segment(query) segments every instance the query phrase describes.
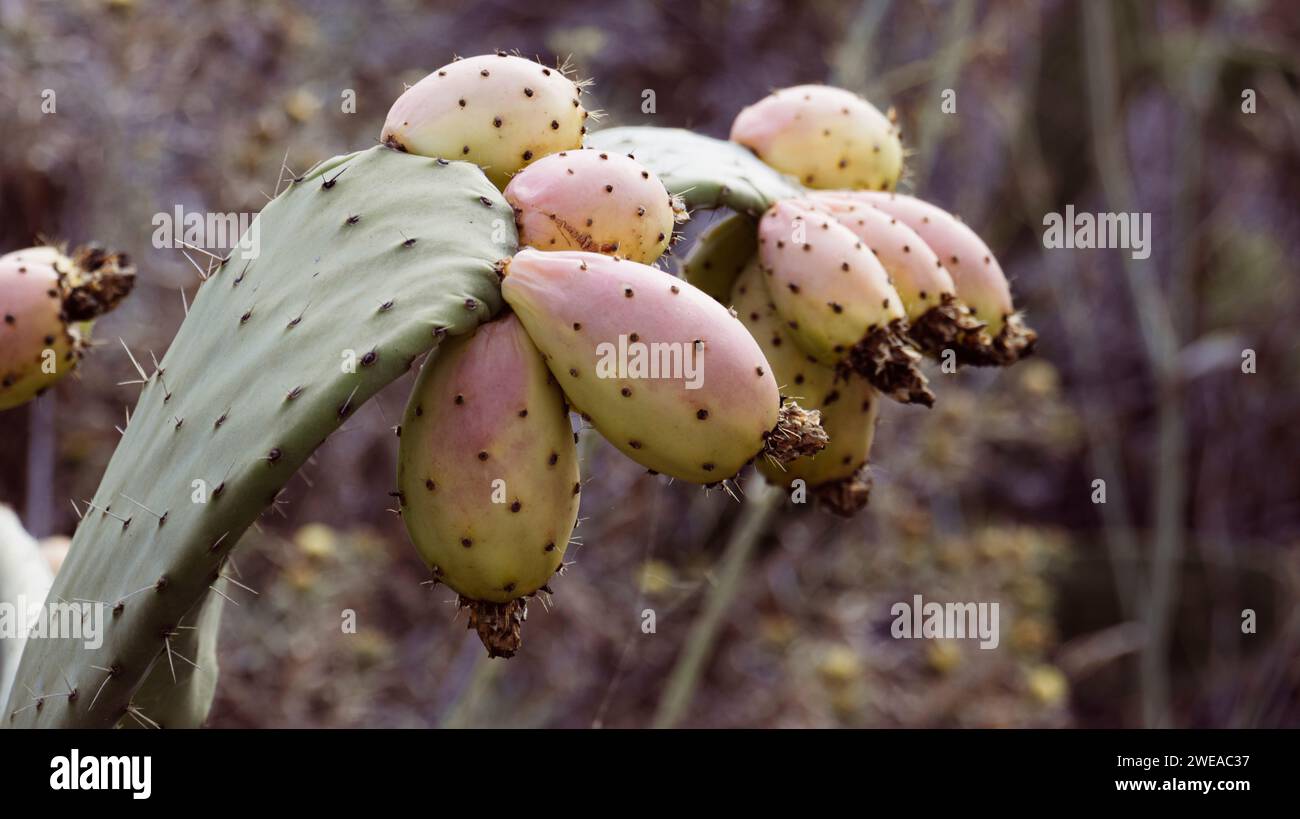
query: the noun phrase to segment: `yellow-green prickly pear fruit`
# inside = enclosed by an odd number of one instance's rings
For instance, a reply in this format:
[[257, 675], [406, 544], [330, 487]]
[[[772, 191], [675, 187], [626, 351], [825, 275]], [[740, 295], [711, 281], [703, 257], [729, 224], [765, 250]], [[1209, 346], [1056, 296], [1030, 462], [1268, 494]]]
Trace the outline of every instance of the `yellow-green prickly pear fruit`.
[[681, 274], [687, 281], [724, 304], [729, 301], [734, 281], [749, 260], [753, 258], [757, 250], [757, 225], [754, 219], [743, 213], [734, 213], [717, 221], [699, 234], [682, 263]]
[[920, 356], [906, 338], [908, 327], [901, 297], [890, 283], [886, 271], [867, 246], [829, 214], [801, 201], [783, 200], [774, 204], [762, 217], [759, 227], [759, 255], [770, 297], [798, 345], [824, 365], [845, 367], [859, 373], [883, 392], [899, 402], [932, 405], [933, 397], [919, 368]]
[[781, 393], [799, 401], [802, 406], [813, 407], [820, 404], [835, 387], [837, 375], [835, 370], [819, 362], [795, 343], [767, 291], [759, 261], [755, 256], [744, 266], [733, 284], [730, 300], [732, 308], [758, 344], [770, 365]]
[[135, 272], [124, 256], [89, 247], [68, 256], [59, 247], [43, 246], [14, 251], [0, 258], [0, 410], [12, 408], [31, 400], [72, 371], [83, 356], [88, 322], [111, 309], [132, 290]]
[[514, 173], [538, 159], [555, 152], [580, 148], [588, 114], [579, 100], [583, 89], [560, 69], [546, 67], [534, 61], [500, 52], [454, 61], [433, 72], [405, 91], [395, 102], [389, 112], [381, 134], [381, 141], [393, 148], [424, 156], [466, 160], [478, 164], [498, 188], [504, 188]]
[[517, 317], [508, 315], [446, 342], [425, 365], [410, 396], [401, 429], [398, 481], [404, 523], [420, 555], [431, 568], [435, 579], [457, 592], [490, 656], [509, 656], [517, 650], [528, 598], [542, 590], [559, 567], [576, 521], [580, 488], [578, 460], [564, 397]]
[[738, 276], [732, 292], [732, 307], [763, 349], [783, 393], [797, 399], [803, 407], [818, 409], [830, 442], [822, 451], [781, 465], [761, 459], [757, 468], [772, 484], [789, 487], [798, 479], [823, 507], [846, 517], [854, 514], [867, 504], [870, 482], [865, 469], [869, 457], [879, 405], [879, 393], [857, 374], [842, 375], [818, 363], [794, 345], [766, 292], [756, 258]]
[[850, 375], [828, 395], [830, 400], [819, 407], [823, 425], [830, 439], [826, 448], [822, 452], [786, 463], [783, 470], [769, 463], [761, 462], [758, 469], [773, 484], [789, 487], [797, 480], [801, 480], [822, 507], [844, 517], [851, 517], [868, 504], [871, 482], [867, 468], [873, 443], [881, 398], [879, 393], [858, 375]]
[[768, 165], [796, 177], [807, 187], [822, 189], [858, 189], [893, 190], [902, 174], [904, 156], [899, 130], [891, 114], [885, 115], [863, 98], [844, 89], [820, 85], [802, 85], [779, 90], [742, 110], [733, 122], [730, 139], [749, 148]]
[[676, 223], [687, 218], [684, 205], [668, 192], [660, 179], [630, 156], [589, 149], [559, 152], [543, 158], [516, 174], [503, 193], [514, 210], [520, 245], [545, 250], [581, 250], [619, 256], [646, 264], [654, 263], [670, 245]]
[[918, 234], [900, 220], [864, 202], [860, 195], [842, 191], [821, 191], [810, 194], [809, 199], [851, 230], [872, 252], [883, 266], [903, 301], [909, 323], [909, 336], [923, 352], [936, 356], [946, 349], [987, 346], [989, 338], [983, 331], [985, 324], [974, 317], [957, 295], [953, 279], [938, 256]]
[[987, 337], [983, 344], [967, 343], [956, 348], [959, 362], [981, 366], [995, 365], [1008, 366], [1031, 352], [1038, 336], [1014, 309], [1009, 282], [995, 257], [981, 238], [952, 214], [928, 202], [904, 194], [861, 192], [854, 195], [912, 228], [934, 251], [952, 276], [958, 297], [966, 304], [974, 317], [986, 323]]
[[579, 251], [542, 252], [525, 248], [505, 264], [502, 293], [540, 349], [570, 401], [615, 447], [650, 470], [695, 483], [713, 484], [731, 477], [762, 452], [782, 460], [819, 449], [825, 443], [815, 415], [782, 403], [771, 368], [755, 340], [728, 310], [703, 292], [662, 271], [627, 260]]

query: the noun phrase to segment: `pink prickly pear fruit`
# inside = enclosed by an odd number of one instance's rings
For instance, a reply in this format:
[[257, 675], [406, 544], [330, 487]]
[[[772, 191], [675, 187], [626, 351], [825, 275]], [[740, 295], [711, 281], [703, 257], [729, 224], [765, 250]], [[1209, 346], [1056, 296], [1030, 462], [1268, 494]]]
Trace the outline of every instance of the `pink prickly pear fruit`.
[[871, 485], [865, 469], [869, 457], [880, 400], [879, 393], [857, 374], [842, 375], [811, 358], [794, 344], [767, 293], [756, 258], [739, 275], [732, 290], [732, 307], [763, 349], [784, 394], [792, 396], [807, 408], [819, 410], [829, 441], [825, 449], [782, 465], [766, 460], [758, 461], [758, 470], [773, 484], [792, 488], [799, 479], [824, 508], [849, 517], [866, 505]]
[[491, 656], [510, 656], [517, 650], [528, 599], [540, 591], [549, 592], [546, 583], [559, 568], [576, 521], [580, 489], [578, 460], [564, 397], [517, 317], [509, 315], [478, 327], [473, 333], [448, 340], [424, 366], [409, 399], [401, 429], [398, 481], [403, 521], [417, 550], [433, 572], [434, 580], [452, 587]]
[[1009, 282], [992, 252], [977, 234], [952, 214], [928, 202], [902, 194], [861, 192], [853, 195], [909, 226], [934, 250], [953, 278], [958, 296], [967, 306], [974, 317], [986, 323], [986, 338], [972, 336], [956, 348], [958, 361], [974, 365], [1009, 365], [1032, 352], [1037, 335], [1014, 309]]
[[503, 295], [543, 354], [573, 407], [618, 449], [648, 469], [694, 483], [713, 484], [732, 477], [760, 452], [785, 460], [820, 448], [825, 443], [815, 415], [782, 402], [771, 368], [756, 342], [729, 311], [702, 291], [659, 270], [635, 262], [581, 251], [542, 252], [526, 248], [504, 264]]
[[944, 350], [958, 347], [987, 345], [990, 339], [983, 331], [985, 324], [974, 318], [958, 297], [953, 279], [933, 249], [912, 229], [898, 219], [864, 202], [858, 194], [839, 191], [826, 191], [810, 194], [809, 199], [851, 230], [876, 255], [903, 301], [909, 323], [909, 336], [923, 352], [937, 356]]
[[797, 177], [805, 186], [822, 189], [860, 189], [893, 190], [903, 171], [904, 154], [899, 131], [891, 110], [887, 116], [864, 99], [844, 89], [820, 85], [802, 85], [779, 90], [742, 110], [733, 122], [730, 139], [747, 147], [769, 166]]
[[629, 156], [589, 149], [556, 152], [537, 161], [515, 175], [503, 193], [514, 210], [520, 245], [545, 250], [581, 250], [619, 256], [649, 265], [659, 258], [671, 243], [676, 222], [686, 220], [685, 206], [668, 192], [660, 179]]
[[890, 283], [887, 273], [870, 249], [832, 216], [800, 201], [785, 200], [775, 203], [761, 218], [759, 228], [759, 255], [771, 299], [799, 346], [823, 364], [854, 370], [886, 394], [899, 402], [932, 405], [933, 397], [919, 368], [920, 356], [905, 338], [908, 327], [901, 297]]
[[513, 174], [543, 156], [580, 147], [588, 114], [580, 102], [582, 87], [557, 68], [549, 68], [531, 60], [500, 53], [457, 60], [438, 69], [405, 91], [392, 105], [381, 133], [381, 141], [396, 149], [425, 156], [466, 160], [478, 164], [498, 188], [504, 188]]
[[13, 408], [33, 399], [73, 370], [84, 354], [90, 320], [111, 309], [128, 294], [134, 282], [134, 271], [126, 257], [94, 248], [80, 249], [70, 257], [61, 248], [42, 246], [15, 251], [0, 258], [0, 410]]

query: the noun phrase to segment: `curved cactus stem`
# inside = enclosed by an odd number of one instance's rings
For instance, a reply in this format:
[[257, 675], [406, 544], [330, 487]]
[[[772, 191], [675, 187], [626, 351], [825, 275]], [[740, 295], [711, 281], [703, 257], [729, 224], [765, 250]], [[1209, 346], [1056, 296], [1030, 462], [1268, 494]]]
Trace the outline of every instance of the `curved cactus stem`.
[[377, 391], [401, 375], [445, 334], [461, 334], [491, 317], [502, 306], [495, 263], [517, 249], [511, 209], [481, 171], [473, 165], [408, 155], [381, 146], [325, 161], [295, 181], [263, 210], [249, 235], [258, 241], [239, 248], [205, 280], [167, 354], [147, 379], [128, 427], [80, 526], [51, 593], [61, 599], [98, 601], [106, 610], [103, 644], [94, 651], [79, 640], [34, 640], [24, 651], [15, 688], [60, 691], [63, 672], [79, 694], [20, 711], [11, 702], [0, 716], [0, 726], [109, 727], [127, 715], [143, 682], [166, 658], [168, 638], [180, 627], [216, 618], [204, 603], [214, 595], [227, 558], [245, 531], [319, 445]]
[[757, 224], [751, 217], [736, 212], [718, 220], [698, 236], [682, 265], [682, 276], [690, 283], [724, 304], [729, 304], [732, 284], [757, 250]]
[[737, 144], [697, 134], [681, 129], [636, 126], [606, 129], [589, 135], [587, 147], [628, 154], [657, 174], [671, 193], [680, 197], [690, 209], [710, 209], [724, 206], [757, 218], [775, 200], [799, 195], [801, 188], [791, 180], [762, 162], [748, 150]]

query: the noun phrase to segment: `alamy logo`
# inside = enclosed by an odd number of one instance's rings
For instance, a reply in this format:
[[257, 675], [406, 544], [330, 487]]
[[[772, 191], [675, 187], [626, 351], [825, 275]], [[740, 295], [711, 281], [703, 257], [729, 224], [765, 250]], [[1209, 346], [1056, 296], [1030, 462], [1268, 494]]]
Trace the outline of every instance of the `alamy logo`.
[[996, 649], [1000, 642], [999, 603], [950, 603], [924, 602], [921, 594], [916, 594], [911, 604], [904, 602], [895, 603], [890, 609], [895, 618], [891, 628], [891, 635], [896, 639], [957, 639], [980, 638], [980, 649]]
[[704, 377], [703, 342], [698, 340], [689, 343], [675, 342], [642, 342], [634, 335], [620, 334], [617, 345], [610, 342], [602, 342], [597, 347], [596, 374], [598, 378], [641, 379], [676, 379], [685, 381], [685, 389], [700, 389]]
[[232, 250], [238, 247], [246, 259], [256, 258], [260, 251], [260, 223], [255, 214], [232, 212], [228, 213], [185, 211], [181, 205], [176, 205], [173, 213], [161, 212], [155, 213], [150, 223], [155, 227], [152, 237], [153, 247], [159, 249], [183, 249], [190, 248], [212, 251]]
[[151, 794], [151, 756], [81, 757], [79, 749], [73, 748], [68, 756], [55, 756], [51, 761], [50, 786], [52, 790], [123, 790], [132, 792], [133, 799], [148, 799]]
[[1064, 215], [1054, 212], [1044, 215], [1043, 224], [1046, 229], [1043, 236], [1044, 247], [1050, 249], [1089, 249], [1096, 248], [1129, 249], [1133, 259], [1147, 259], [1150, 255], [1151, 213], [1076, 213], [1073, 204], [1067, 206]]
[[103, 644], [104, 605], [90, 601], [45, 603], [39, 600], [29, 606], [26, 596], [20, 595], [17, 600], [0, 602], [0, 639], [82, 639], [85, 649], [96, 650]]

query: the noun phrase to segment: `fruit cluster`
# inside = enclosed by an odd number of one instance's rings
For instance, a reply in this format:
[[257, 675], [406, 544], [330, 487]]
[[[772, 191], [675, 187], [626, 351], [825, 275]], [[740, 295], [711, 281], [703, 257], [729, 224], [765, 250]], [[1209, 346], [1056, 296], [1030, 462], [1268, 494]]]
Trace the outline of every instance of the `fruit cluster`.
[[[449, 345], [426, 364], [408, 404], [401, 441], [399, 495], [408, 532], [436, 579], [456, 591], [491, 655], [510, 656], [518, 647], [527, 604], [559, 569], [576, 520], [581, 481], [568, 412], [575, 411], [621, 452], [654, 473], [709, 486], [734, 478], [751, 462], [773, 483], [808, 486], [830, 510], [849, 516], [866, 504], [865, 472], [881, 396], [929, 406], [935, 399], [919, 366], [923, 354], [950, 352], [962, 364], [1008, 364], [1027, 352], [1034, 340], [1013, 311], [1005, 278], [984, 243], [946, 212], [893, 191], [903, 171], [903, 147], [894, 119], [848, 91], [808, 85], [777, 92], [739, 113], [731, 139], [799, 183], [800, 196], [774, 202], [755, 227], [756, 249], [726, 282], [713, 271], [694, 287], [689, 258], [685, 280], [653, 266], [672, 243], [686, 208], [637, 157], [583, 146], [589, 114], [582, 105], [583, 84], [531, 60], [500, 53], [454, 61], [407, 90], [392, 107], [380, 138], [393, 149], [478, 162], [512, 207], [521, 250], [499, 265], [508, 313]], [[691, 256], [715, 253], [707, 236]]]

